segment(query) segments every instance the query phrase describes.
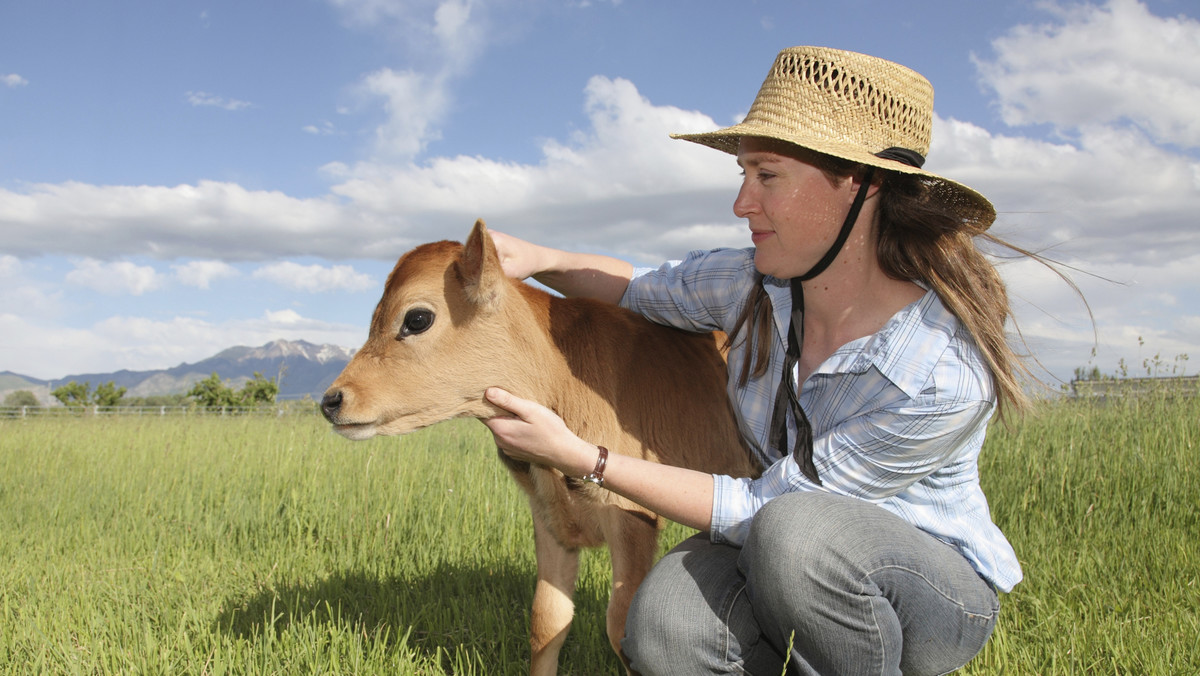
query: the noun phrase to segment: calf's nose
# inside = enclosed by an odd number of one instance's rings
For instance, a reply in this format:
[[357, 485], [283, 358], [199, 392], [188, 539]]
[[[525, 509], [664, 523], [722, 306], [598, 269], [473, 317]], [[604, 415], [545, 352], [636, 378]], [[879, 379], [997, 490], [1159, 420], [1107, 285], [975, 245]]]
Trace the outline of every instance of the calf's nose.
[[333, 423], [338, 413], [343, 402], [343, 395], [341, 390], [330, 390], [324, 394], [321, 404], [321, 410], [326, 419]]

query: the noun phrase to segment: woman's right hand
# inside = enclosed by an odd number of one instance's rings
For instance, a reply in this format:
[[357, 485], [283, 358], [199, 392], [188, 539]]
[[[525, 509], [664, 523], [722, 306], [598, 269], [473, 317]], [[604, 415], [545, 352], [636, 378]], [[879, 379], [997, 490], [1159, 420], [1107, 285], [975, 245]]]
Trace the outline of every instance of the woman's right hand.
[[533, 277], [542, 284], [568, 297], [587, 297], [615, 303], [620, 300], [632, 276], [633, 268], [628, 262], [608, 256], [573, 252], [541, 246], [492, 229], [491, 234], [504, 273], [509, 277], [522, 280]]
[[523, 280], [533, 276], [545, 270], [544, 263], [548, 249], [532, 243], [506, 234], [498, 231], [490, 231], [491, 235], [504, 272], [508, 277]]

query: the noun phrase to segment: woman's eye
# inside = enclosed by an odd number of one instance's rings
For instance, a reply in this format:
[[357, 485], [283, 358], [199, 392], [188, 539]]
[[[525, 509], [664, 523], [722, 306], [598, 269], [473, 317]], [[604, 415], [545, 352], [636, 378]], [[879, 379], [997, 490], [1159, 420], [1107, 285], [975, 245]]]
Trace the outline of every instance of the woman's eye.
[[434, 316], [433, 312], [423, 309], [414, 309], [408, 311], [405, 316], [402, 325], [399, 336], [401, 339], [408, 336], [422, 333], [431, 327], [434, 320]]

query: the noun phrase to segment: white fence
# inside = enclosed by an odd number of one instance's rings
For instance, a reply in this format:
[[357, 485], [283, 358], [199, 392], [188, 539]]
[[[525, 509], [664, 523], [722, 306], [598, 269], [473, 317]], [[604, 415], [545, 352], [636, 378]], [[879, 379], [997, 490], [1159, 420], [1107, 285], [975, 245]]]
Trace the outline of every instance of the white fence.
[[89, 406], [56, 406], [50, 407], [38, 406], [0, 407], [0, 419], [53, 418], [118, 416], [268, 416], [307, 415], [320, 414], [317, 406], [312, 403], [284, 403], [270, 406], [209, 408], [197, 406], [122, 406], [111, 407]]
[[1114, 378], [1095, 380], [1075, 380], [1071, 382], [1072, 395], [1076, 397], [1105, 399], [1110, 398], [1156, 396], [1195, 396], [1200, 394], [1200, 376], [1179, 376], [1175, 377]]

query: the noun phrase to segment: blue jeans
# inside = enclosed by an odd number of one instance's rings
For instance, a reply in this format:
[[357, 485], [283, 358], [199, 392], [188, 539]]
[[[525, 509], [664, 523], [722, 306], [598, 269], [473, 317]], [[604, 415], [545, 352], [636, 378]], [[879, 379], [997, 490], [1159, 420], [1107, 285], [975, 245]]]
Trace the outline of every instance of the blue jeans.
[[787, 674], [867, 675], [942, 674], [960, 668], [980, 651], [992, 632], [999, 610], [997, 595], [958, 551], [878, 506], [856, 499], [822, 493], [789, 493], [770, 501], [756, 516], [743, 549], [712, 543], [704, 533], [684, 541], [657, 563], [636, 594], [628, 616], [623, 651], [640, 674], [746, 674], [768, 676]]

